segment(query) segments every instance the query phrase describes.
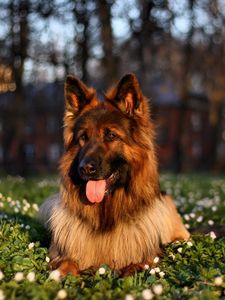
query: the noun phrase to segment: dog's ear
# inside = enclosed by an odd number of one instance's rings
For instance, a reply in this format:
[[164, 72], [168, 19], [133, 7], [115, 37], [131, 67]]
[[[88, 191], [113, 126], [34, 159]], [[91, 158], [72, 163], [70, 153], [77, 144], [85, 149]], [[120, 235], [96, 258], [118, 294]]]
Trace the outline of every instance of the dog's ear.
[[72, 112], [76, 115], [77, 113], [81, 111], [83, 107], [89, 103], [93, 97], [95, 93], [93, 89], [92, 88], [88, 88], [84, 83], [75, 77], [71, 75], [68, 75], [65, 81], [64, 88], [65, 101], [66, 109]]
[[130, 116], [136, 115], [140, 115], [143, 111], [143, 99], [144, 97], [142, 93], [137, 79], [135, 75], [131, 73], [124, 76], [118, 83], [116, 87], [112, 91], [111, 90], [107, 96], [108, 100], [109, 100], [118, 106], [121, 111], [126, 114]]

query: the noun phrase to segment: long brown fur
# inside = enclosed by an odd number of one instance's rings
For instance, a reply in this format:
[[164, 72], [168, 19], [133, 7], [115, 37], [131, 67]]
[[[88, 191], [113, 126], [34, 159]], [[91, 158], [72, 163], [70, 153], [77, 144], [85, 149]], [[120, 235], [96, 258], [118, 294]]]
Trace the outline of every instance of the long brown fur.
[[[160, 194], [158, 169], [154, 141], [154, 128], [150, 118], [149, 101], [143, 96], [136, 78], [133, 74], [128, 74], [122, 78], [115, 88], [108, 92], [104, 102], [97, 99], [95, 91], [87, 87], [75, 77], [69, 76], [65, 83], [65, 101], [64, 132], [65, 152], [60, 162], [61, 185], [59, 194], [46, 200], [40, 210], [40, 215], [43, 221], [52, 234], [52, 240], [50, 248], [51, 263], [54, 268], [58, 268], [64, 276], [68, 272], [78, 275], [80, 271], [93, 267], [98, 267], [102, 264], [108, 264], [112, 269], [123, 270], [126, 274], [129, 268], [137, 271], [146, 264], [153, 264], [154, 257], [160, 254], [160, 245], [169, 243], [175, 240], [188, 239], [189, 234], [185, 228], [171, 198]], [[74, 159], [82, 149], [83, 141], [77, 144], [73, 141], [77, 123], [89, 113], [94, 114], [97, 110], [104, 118], [104, 113], [118, 115], [118, 122], [123, 122], [124, 129], [107, 119], [101, 125], [92, 120], [89, 124], [89, 130], [97, 133], [93, 140], [100, 144], [105, 156], [120, 149], [131, 169], [129, 175], [129, 187], [123, 186], [118, 188], [112, 193], [106, 196], [102, 202], [91, 205], [84, 203], [80, 196], [79, 189], [74, 183], [69, 175]], [[106, 124], [117, 132], [121, 139], [107, 144], [101, 141], [102, 126]], [[124, 133], [129, 124], [129, 137]], [[95, 146], [94, 142], [89, 151], [93, 150]]]

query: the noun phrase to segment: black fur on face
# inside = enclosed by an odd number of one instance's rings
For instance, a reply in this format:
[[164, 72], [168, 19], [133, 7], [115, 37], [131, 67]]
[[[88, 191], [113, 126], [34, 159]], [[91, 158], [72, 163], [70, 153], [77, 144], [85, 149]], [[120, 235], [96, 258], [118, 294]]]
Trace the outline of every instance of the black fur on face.
[[79, 187], [80, 195], [82, 200], [86, 201], [85, 190], [86, 183], [90, 180], [106, 180], [106, 196], [108, 196], [117, 189], [122, 187], [126, 189], [128, 188], [130, 168], [129, 164], [124, 156], [123, 147], [123, 143], [128, 143], [131, 138], [130, 133], [130, 121], [123, 116], [120, 112], [106, 110], [103, 106], [97, 109], [91, 110], [79, 117], [74, 127], [74, 135], [72, 147], [76, 147], [77, 150], [69, 171], [69, 175], [74, 185]]

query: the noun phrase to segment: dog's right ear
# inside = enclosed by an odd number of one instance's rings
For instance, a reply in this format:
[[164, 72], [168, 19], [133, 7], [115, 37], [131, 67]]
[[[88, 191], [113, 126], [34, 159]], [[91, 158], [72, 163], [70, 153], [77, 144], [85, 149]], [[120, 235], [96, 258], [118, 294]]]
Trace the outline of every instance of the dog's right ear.
[[71, 75], [68, 75], [65, 81], [64, 88], [66, 110], [69, 111], [75, 115], [81, 111], [84, 107], [84, 106], [88, 104], [94, 96], [95, 94], [94, 90], [92, 88], [88, 88], [84, 83], [77, 78]]

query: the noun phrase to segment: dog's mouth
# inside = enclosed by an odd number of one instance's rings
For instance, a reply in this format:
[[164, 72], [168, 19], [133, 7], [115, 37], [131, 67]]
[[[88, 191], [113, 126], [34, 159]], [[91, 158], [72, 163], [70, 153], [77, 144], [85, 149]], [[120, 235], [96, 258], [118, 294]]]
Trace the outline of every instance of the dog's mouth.
[[105, 197], [111, 190], [111, 188], [118, 178], [119, 177], [119, 173], [118, 171], [116, 172], [111, 174], [107, 179], [93, 180], [89, 180], [86, 184], [86, 196], [90, 203], [98, 203], [102, 202]]

